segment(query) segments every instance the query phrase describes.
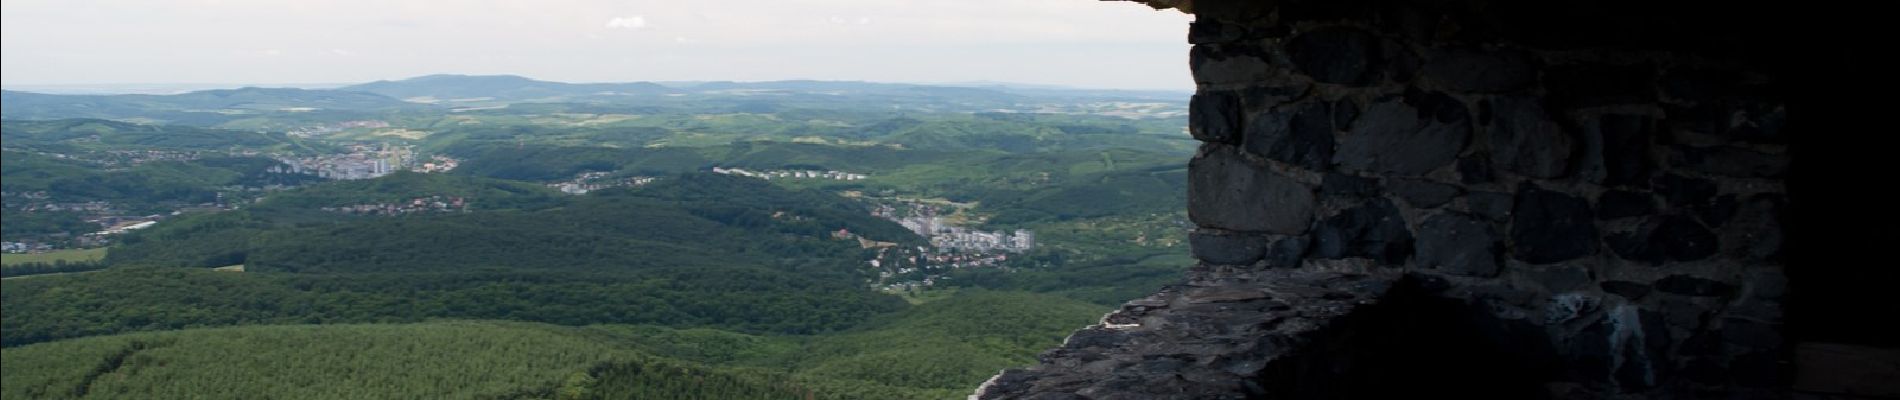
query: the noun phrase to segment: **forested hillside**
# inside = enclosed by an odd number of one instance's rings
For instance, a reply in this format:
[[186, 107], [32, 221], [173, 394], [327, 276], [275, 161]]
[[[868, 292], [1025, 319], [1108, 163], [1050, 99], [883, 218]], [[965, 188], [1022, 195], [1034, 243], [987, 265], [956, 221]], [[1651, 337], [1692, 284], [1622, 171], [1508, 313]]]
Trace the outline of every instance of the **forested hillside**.
[[[1183, 164], [1196, 146], [1182, 131], [1186, 98], [1157, 93], [813, 81], [571, 84], [515, 77], [443, 75], [319, 90], [253, 88], [136, 96], [4, 93], [4, 227], [10, 262], [0, 283], [0, 398], [125, 398], [958, 399], [998, 370], [1022, 365], [1121, 302], [1173, 281], [1186, 266]], [[81, 260], [59, 265], [11, 265], [26, 260]]]

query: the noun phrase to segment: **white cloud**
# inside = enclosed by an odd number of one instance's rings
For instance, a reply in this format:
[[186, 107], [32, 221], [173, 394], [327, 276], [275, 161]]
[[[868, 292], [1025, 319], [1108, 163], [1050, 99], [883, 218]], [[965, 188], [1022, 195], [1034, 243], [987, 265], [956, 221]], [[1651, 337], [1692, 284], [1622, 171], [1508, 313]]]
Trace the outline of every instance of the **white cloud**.
[[349, 50], [343, 49], [332, 49], [329, 51], [333, 54], [341, 56], [349, 56], [355, 54]]
[[647, 22], [644, 16], [638, 15], [627, 17], [616, 17], [609, 20], [605, 26], [608, 29], [623, 29], [636, 30], [643, 29], [647, 26]]
[[279, 49], [267, 49], [260, 52], [260, 54], [267, 56], [271, 56], [273, 57], [282, 55], [283, 51]]

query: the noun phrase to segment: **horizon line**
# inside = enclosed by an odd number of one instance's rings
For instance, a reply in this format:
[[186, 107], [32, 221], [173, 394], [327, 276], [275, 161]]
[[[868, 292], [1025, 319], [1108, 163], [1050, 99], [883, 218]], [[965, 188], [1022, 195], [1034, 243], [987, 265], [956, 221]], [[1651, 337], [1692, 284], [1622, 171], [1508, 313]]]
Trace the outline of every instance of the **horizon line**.
[[1193, 93], [1194, 87], [1171, 88], [1099, 87], [1052, 83], [1042, 83], [992, 80], [925, 82], [795, 78], [756, 80], [702, 79], [692, 80], [581, 81], [577, 82], [550, 80], [515, 74], [469, 74], [440, 73], [409, 76], [402, 78], [344, 82], [150, 82], [18, 83], [0, 82], [0, 89], [33, 92], [29, 87], [44, 88], [100, 88], [95, 94], [152, 94], [134, 92], [112, 93], [111, 87], [135, 87], [142, 86], [165, 87], [180, 87], [182, 93], [205, 90], [260, 88], [334, 89], [345, 86], [381, 82], [398, 82], [432, 76], [489, 77], [515, 77], [544, 82], [567, 84], [613, 84], [636, 83], [673, 84], [698, 84], [719, 82], [748, 83], [790, 82], [797, 81], [939, 86], [1014, 86], [1033, 89], [1134, 91]]

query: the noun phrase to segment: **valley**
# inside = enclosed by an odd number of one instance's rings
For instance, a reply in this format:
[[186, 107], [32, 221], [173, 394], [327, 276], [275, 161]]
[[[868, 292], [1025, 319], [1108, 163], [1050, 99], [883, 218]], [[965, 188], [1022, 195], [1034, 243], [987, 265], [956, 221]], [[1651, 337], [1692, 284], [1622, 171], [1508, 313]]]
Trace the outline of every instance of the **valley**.
[[5, 234], [8, 276], [0, 295], [0, 342], [7, 398], [117, 398], [142, 393], [217, 399], [267, 391], [285, 398], [617, 398], [695, 394], [716, 398], [957, 399], [998, 369], [1021, 365], [1115, 305], [1174, 280], [1187, 265], [1183, 162], [1196, 148], [1185, 127], [1186, 95], [1171, 93], [956, 87], [823, 81], [588, 84], [568, 84], [515, 77], [440, 75], [327, 89], [236, 89], [169, 95], [55, 95], [7, 91], [3, 109]]

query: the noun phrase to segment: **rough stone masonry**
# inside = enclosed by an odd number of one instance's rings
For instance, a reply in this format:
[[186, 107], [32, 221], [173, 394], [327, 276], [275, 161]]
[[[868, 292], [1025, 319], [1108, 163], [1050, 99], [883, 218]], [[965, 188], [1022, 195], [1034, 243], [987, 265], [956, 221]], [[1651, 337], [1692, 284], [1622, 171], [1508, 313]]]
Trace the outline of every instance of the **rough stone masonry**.
[[[1720, 42], [1696, 35], [1704, 27], [1610, 9], [1628, 4], [1581, 5], [1547, 16], [1505, 2], [1289, 1], [1153, 1], [1192, 12], [1190, 66], [1199, 89], [1191, 100], [1190, 132], [1203, 146], [1189, 164], [1188, 212], [1197, 227], [1189, 238], [1198, 264], [1186, 282], [1126, 305], [1044, 355], [1037, 366], [1003, 371], [971, 398], [1083, 399], [1384, 397], [1391, 394], [1529, 398], [1678, 398], [1774, 396], [1786, 383], [1782, 301], [1787, 286], [1782, 263], [1787, 155], [1786, 106], [1769, 87], [1776, 77], [1753, 69]], [[1396, 382], [1468, 382], [1479, 387], [1444, 385], [1386, 391], [1375, 387]]]

